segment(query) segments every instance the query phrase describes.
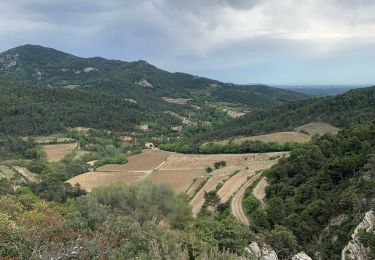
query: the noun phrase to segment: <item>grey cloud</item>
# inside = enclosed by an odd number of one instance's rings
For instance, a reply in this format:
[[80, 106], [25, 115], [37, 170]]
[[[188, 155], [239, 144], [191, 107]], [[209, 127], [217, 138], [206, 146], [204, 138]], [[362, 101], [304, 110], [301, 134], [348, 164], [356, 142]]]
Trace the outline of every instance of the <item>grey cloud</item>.
[[163, 0], [158, 2], [166, 7], [173, 6], [183, 11], [187, 11], [201, 13], [199, 12], [213, 10], [221, 8], [247, 9], [252, 8], [258, 4], [262, 3], [265, 0], [192, 0], [188, 1], [184, 0], [180, 1], [168, 0]]
[[[219, 77], [224, 70], [228, 70], [226, 79], [233, 75], [232, 81], [241, 81], [239, 71], [246, 73], [246, 69], [255, 71], [264, 77], [266, 73], [275, 70], [286, 72], [288, 67], [284, 64], [296, 64], [310, 59], [321, 60], [326, 57], [340, 57], [355, 50], [359, 52], [361, 41], [372, 47], [375, 41], [374, 16], [375, 0], [313, 0], [309, 1], [289, 0], [124, 0], [0, 0], [0, 48], [13, 47], [18, 44], [31, 43], [41, 44], [84, 56], [103, 56], [128, 60], [145, 59], [171, 71], [204, 72], [206, 76]], [[359, 38], [344, 37], [351, 32], [357, 33]], [[245, 77], [247, 81], [256, 76], [254, 72]], [[259, 68], [264, 69], [265, 73], [260, 73]], [[336, 33], [343, 37], [334, 38]], [[280, 75], [280, 73], [273, 73], [269, 75]], [[364, 31], [363, 26], [368, 26]]]

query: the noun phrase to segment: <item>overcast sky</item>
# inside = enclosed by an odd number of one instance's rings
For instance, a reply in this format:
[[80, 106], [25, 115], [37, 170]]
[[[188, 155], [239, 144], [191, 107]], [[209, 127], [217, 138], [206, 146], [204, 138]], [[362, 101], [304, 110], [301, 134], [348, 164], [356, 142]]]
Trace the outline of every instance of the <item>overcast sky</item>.
[[173, 72], [180, 71], [234, 83], [300, 84], [353, 83], [367, 84], [375, 82], [375, 0], [181, 0], [0, 0], [0, 51], [28, 43], [51, 47], [83, 57], [99, 56], [130, 61], [144, 59], [159, 67]]

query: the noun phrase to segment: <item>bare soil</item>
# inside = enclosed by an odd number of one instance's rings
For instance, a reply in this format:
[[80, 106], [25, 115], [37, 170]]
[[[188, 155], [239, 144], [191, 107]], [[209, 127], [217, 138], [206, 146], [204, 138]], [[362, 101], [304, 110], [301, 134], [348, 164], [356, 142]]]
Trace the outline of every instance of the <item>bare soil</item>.
[[43, 145], [43, 149], [46, 155], [46, 158], [48, 162], [57, 162], [63, 159], [65, 155], [77, 147], [77, 143], [70, 143], [66, 144], [53, 144]]

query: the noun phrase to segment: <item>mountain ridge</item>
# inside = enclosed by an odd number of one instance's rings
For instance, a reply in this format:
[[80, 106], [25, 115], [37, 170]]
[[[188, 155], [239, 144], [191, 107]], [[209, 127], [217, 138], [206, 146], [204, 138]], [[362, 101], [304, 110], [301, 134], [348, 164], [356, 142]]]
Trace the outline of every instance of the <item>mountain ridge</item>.
[[172, 73], [158, 68], [143, 60], [130, 62], [118, 60], [112, 60], [99, 57], [83, 58], [53, 49], [37, 45], [23, 45], [0, 53], [0, 76], [7, 79], [25, 81], [40, 85], [47, 85], [58, 87], [74, 86], [79, 88], [123, 96], [142, 102], [146, 100], [146, 106], [157, 107], [163, 102], [161, 97], [192, 98], [199, 105], [206, 101], [217, 102], [227, 102], [233, 104], [240, 104], [249, 108], [258, 108], [271, 106], [294, 100], [305, 99], [307, 95], [263, 85], [236, 85], [222, 82], [181, 72]]

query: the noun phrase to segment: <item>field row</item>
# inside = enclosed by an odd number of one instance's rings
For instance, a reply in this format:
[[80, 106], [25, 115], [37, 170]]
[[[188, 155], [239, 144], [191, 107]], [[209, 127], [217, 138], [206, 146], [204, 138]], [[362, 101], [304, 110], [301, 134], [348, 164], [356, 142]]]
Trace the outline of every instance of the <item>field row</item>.
[[[79, 183], [85, 190], [90, 191], [95, 187], [118, 182], [131, 183], [143, 180], [149, 180], [156, 183], [163, 183], [169, 185], [176, 192], [183, 192], [188, 194], [192, 198], [190, 202], [193, 211], [193, 215], [197, 215], [204, 203], [204, 193], [215, 189], [220, 182], [224, 185], [218, 190], [218, 194], [222, 202], [228, 201], [246, 181], [258, 171], [265, 169], [269, 167], [276, 162], [278, 158], [286, 154], [281, 152], [277, 153], [253, 154], [241, 154], [199, 155], [189, 155], [179, 154], [157, 150], [145, 150], [141, 153], [130, 157], [128, 163], [121, 165], [110, 164], [100, 167], [94, 172], [89, 172], [75, 177], [67, 181], [73, 185]], [[209, 173], [205, 169], [212, 167], [217, 161], [226, 161], [226, 166]]]

